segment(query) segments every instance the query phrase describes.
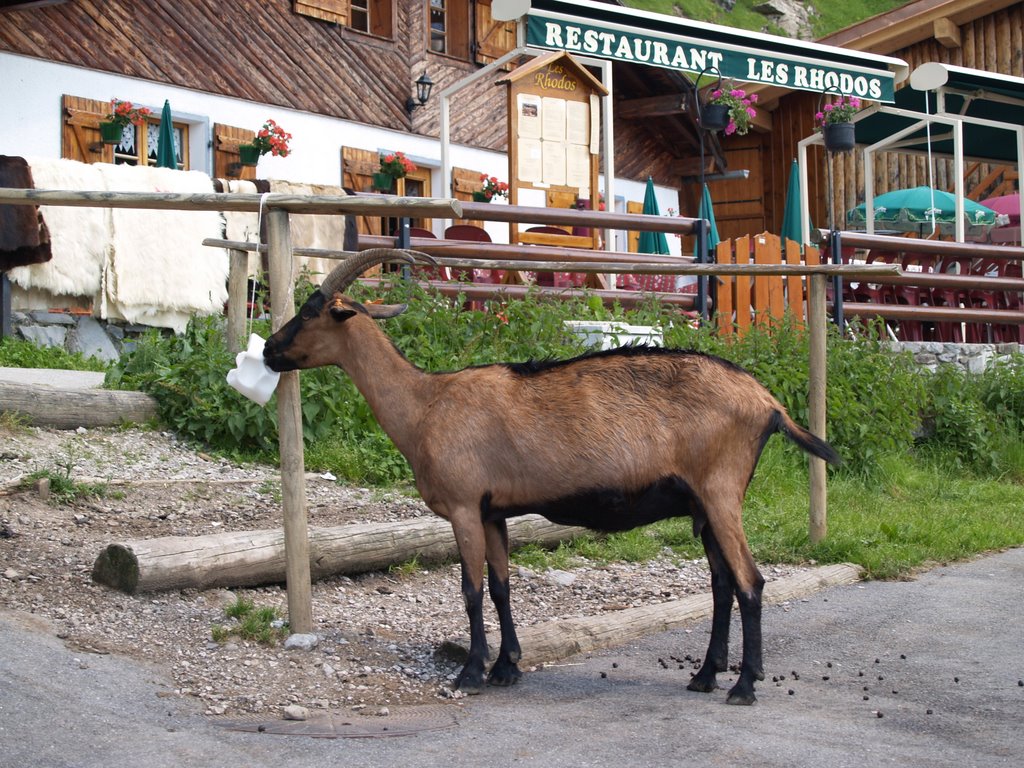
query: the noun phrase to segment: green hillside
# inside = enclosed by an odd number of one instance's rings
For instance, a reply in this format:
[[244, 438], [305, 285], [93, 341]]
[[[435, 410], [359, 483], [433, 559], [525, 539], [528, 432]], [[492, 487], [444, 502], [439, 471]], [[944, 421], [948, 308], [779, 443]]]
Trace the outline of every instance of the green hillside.
[[[728, 11], [713, 0], [623, 0], [624, 5], [653, 12], [680, 16], [717, 24], [775, 34], [785, 34], [769, 21], [767, 16], [752, 10], [765, 0], [736, 0], [734, 7]], [[809, 15], [814, 39], [906, 4], [907, 0], [826, 0], [803, 3], [816, 9]]]

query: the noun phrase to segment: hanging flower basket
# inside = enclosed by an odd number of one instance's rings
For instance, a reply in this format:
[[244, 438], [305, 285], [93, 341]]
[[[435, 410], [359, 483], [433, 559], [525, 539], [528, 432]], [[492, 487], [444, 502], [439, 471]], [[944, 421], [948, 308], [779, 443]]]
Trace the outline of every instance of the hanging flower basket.
[[489, 203], [492, 198], [482, 191], [472, 191], [472, 200], [475, 202]]
[[252, 167], [256, 166], [262, 153], [260, 147], [250, 144], [244, 144], [239, 146], [239, 155], [240, 161], [243, 166]]
[[701, 126], [706, 130], [716, 131], [724, 129], [728, 126], [730, 114], [730, 107], [725, 104], [704, 104], [701, 108]]
[[381, 172], [377, 172], [372, 174], [372, 188], [377, 191], [382, 192], [391, 192], [394, 186], [395, 178], [390, 174]]
[[822, 134], [826, 150], [830, 152], [844, 152], [851, 151], [854, 147], [856, 143], [855, 138], [855, 127], [853, 122], [836, 122], [834, 123], [827, 123], [822, 126]]
[[123, 125], [118, 122], [100, 122], [99, 127], [102, 143], [107, 144], [116, 145], [120, 143], [123, 135]]

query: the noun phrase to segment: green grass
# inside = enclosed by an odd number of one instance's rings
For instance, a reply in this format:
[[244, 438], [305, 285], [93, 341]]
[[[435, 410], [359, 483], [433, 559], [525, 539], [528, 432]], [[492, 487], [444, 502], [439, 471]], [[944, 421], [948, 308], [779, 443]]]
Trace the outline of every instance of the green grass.
[[[624, 0], [627, 6], [655, 13], [670, 15], [680, 14], [684, 17], [705, 22], [755, 31], [764, 31], [771, 34], [782, 34], [768, 17], [754, 10], [761, 0], [738, 0], [731, 10], [727, 10], [713, 0]], [[815, 36], [819, 37], [904, 5], [906, 0], [851, 0], [847, 2], [826, 2], [819, 0], [810, 4], [814, 9], [809, 19]]]
[[212, 639], [221, 644], [234, 636], [261, 644], [271, 646], [275, 645], [288, 634], [287, 625], [277, 626], [273, 624], [281, 618], [276, 608], [267, 606], [257, 607], [251, 600], [238, 596], [236, 602], [225, 608], [225, 615], [235, 622], [231, 625], [215, 625], [211, 630]]

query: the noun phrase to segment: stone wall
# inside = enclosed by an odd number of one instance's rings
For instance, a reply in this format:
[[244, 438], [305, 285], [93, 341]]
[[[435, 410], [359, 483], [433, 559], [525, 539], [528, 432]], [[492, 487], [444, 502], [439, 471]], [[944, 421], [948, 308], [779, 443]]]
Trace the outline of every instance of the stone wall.
[[80, 353], [86, 357], [93, 357], [106, 362], [117, 360], [122, 351], [131, 349], [135, 338], [148, 330], [149, 326], [98, 320], [91, 316], [63, 312], [31, 311], [26, 313], [15, 311], [11, 314], [14, 338], [23, 338], [41, 347], [60, 347], [71, 353]]
[[1015, 353], [1024, 353], [1024, 345], [1012, 343], [990, 344], [961, 344], [938, 342], [894, 342], [890, 345], [893, 349], [911, 352], [918, 365], [934, 372], [940, 364], [956, 364], [973, 373], [981, 373], [994, 362], [1008, 360]]

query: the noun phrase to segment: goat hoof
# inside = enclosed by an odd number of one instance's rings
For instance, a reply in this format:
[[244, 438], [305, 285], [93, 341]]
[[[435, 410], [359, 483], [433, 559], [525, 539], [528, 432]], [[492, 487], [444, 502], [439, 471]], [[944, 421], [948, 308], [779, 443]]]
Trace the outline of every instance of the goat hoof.
[[505, 687], [513, 685], [521, 678], [522, 674], [517, 665], [513, 663], [503, 663], [499, 661], [495, 663], [489, 675], [488, 680], [488, 685]]
[[696, 692], [709, 693], [718, 689], [716, 674], [714, 672], [708, 673], [701, 671], [691, 679], [687, 687], [688, 690]]
[[464, 669], [457, 678], [454, 687], [456, 689], [467, 695], [476, 695], [482, 693], [485, 686], [482, 672], [468, 672]]
[[738, 686], [730, 691], [727, 698], [726, 703], [730, 705], [751, 705], [756, 702], [756, 698], [752, 689], [748, 691], [737, 690]]

